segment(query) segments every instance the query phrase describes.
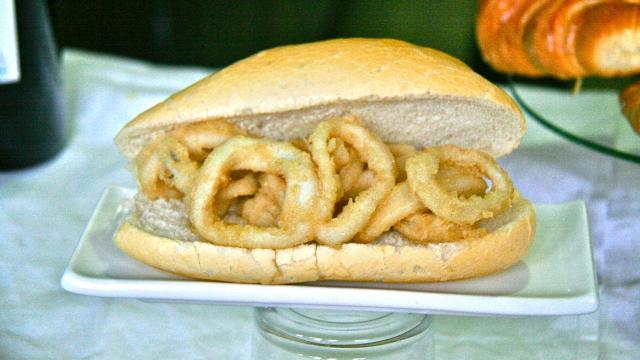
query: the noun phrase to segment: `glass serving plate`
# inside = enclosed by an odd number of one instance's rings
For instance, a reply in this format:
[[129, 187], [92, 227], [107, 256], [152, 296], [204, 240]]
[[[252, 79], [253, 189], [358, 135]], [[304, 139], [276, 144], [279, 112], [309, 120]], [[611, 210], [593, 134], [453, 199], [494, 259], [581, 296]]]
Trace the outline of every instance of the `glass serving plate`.
[[612, 157], [640, 164], [640, 135], [634, 132], [627, 120], [621, 112], [619, 100], [619, 91], [637, 79], [632, 78], [614, 79], [602, 79], [594, 78], [584, 79], [578, 92], [574, 91], [575, 83], [570, 81], [561, 81], [548, 79], [538, 80], [533, 80], [511, 77], [509, 81], [510, 90], [524, 111], [546, 128], [570, 141]]

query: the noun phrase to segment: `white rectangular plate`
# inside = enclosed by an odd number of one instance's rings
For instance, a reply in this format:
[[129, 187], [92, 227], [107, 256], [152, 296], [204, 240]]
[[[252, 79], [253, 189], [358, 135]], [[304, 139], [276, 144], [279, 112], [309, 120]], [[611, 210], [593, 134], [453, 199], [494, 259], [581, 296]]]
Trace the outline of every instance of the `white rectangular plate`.
[[123, 204], [135, 193], [129, 189], [111, 187], [104, 192], [81, 238], [61, 281], [63, 288], [71, 292], [85, 295], [167, 301], [196, 302], [258, 306], [296, 307], [468, 315], [504, 315], [517, 316], [540, 315], [572, 315], [593, 312], [598, 307], [597, 288], [585, 206], [580, 201], [557, 204], [540, 204], [535, 206], [538, 224], [536, 237], [528, 254], [512, 268], [498, 274], [469, 280], [430, 284], [391, 284], [359, 282], [318, 282], [290, 285], [262, 285], [199, 281], [184, 278], [155, 269], [126, 256], [114, 244], [111, 238], [126, 214]]

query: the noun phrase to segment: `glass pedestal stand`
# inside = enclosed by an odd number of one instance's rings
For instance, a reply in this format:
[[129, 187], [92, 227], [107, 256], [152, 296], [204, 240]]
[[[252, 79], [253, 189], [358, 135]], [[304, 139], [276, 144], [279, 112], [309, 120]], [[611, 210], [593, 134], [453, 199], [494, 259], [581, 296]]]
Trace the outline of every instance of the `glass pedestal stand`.
[[254, 321], [257, 328], [252, 343], [251, 359], [427, 359], [432, 359], [434, 355], [433, 337], [431, 331], [432, 317], [428, 315], [400, 313], [365, 312], [337, 310], [315, 310], [280, 308], [255, 308], [254, 313]]

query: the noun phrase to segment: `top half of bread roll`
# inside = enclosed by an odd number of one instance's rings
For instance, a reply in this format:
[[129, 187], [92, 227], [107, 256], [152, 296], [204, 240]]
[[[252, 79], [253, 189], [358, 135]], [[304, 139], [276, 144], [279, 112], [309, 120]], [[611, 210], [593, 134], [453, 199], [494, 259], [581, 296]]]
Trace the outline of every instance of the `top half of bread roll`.
[[206, 77], [137, 116], [122, 129], [115, 140], [120, 151], [129, 159], [133, 159], [145, 144], [164, 133], [183, 124], [222, 118], [255, 135], [282, 140], [306, 137], [317, 123], [330, 116], [348, 114], [362, 118], [368, 127], [388, 142], [410, 143], [416, 146], [451, 144], [483, 150], [496, 157], [507, 154], [517, 147], [526, 129], [522, 112], [505, 92], [473, 71], [462, 62], [439, 51], [389, 39], [338, 39], [300, 45], [285, 46], [263, 51], [231, 65]]

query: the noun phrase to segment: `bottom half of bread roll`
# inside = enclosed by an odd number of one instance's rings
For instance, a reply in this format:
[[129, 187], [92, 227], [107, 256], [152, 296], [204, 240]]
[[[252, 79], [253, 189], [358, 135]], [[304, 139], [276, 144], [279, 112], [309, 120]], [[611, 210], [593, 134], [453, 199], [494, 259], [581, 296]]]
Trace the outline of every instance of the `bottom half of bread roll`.
[[368, 244], [350, 243], [332, 247], [310, 243], [280, 250], [220, 246], [201, 240], [190, 228], [186, 208], [182, 202], [174, 200], [148, 201], [138, 194], [135, 201], [135, 211], [118, 229], [114, 241], [121, 250], [138, 260], [159, 269], [191, 278], [218, 281], [246, 283], [279, 284], [327, 280], [396, 282], [436, 282], [476, 277], [501, 271], [515, 264], [528, 250], [535, 234], [535, 213], [529, 200], [518, 197], [509, 209], [493, 218], [483, 221], [480, 225], [488, 230], [485, 236], [452, 242], [418, 244], [405, 239], [396, 231], [389, 231], [374, 242]]

